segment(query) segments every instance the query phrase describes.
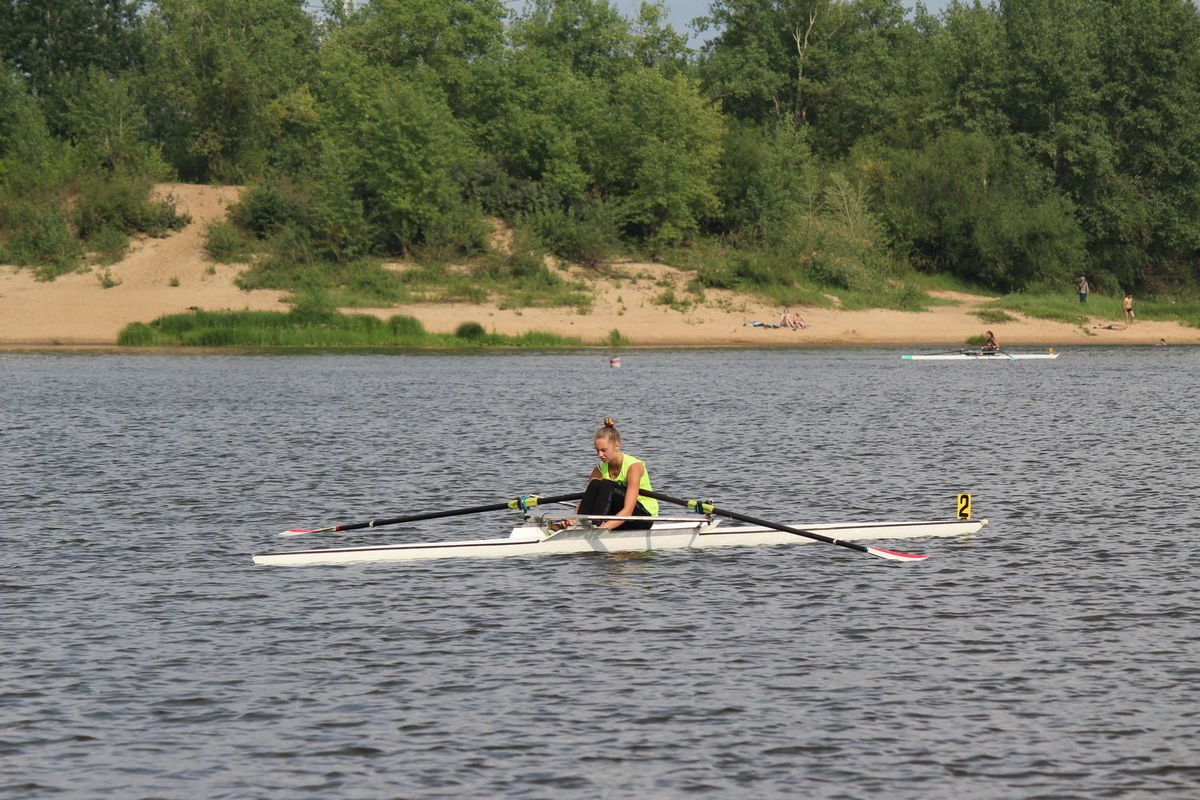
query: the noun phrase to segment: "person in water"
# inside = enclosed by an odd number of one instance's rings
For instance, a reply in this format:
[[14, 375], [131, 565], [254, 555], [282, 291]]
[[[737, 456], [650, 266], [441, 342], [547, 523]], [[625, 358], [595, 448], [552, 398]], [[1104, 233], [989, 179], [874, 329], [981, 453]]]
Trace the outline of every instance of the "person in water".
[[990, 331], [986, 331], [986, 340], [982, 348], [985, 351], [995, 352], [999, 350], [1000, 347], [993, 332], [989, 330]]
[[[599, 462], [591, 472], [588, 485], [577, 509], [577, 513], [607, 516], [658, 516], [659, 506], [657, 500], [639, 495], [640, 490], [653, 491], [645, 462], [622, 450], [621, 438], [612, 418], [606, 418], [602, 427], [595, 432], [594, 445]], [[652, 520], [598, 520], [596, 527], [607, 529], [646, 529], [651, 527]], [[564, 520], [565, 526], [574, 525], [576, 520]]]

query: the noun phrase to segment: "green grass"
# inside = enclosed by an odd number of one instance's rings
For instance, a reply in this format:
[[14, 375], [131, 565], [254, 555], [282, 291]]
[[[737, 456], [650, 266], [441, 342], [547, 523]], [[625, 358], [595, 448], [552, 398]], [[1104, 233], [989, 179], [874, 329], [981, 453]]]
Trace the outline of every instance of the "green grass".
[[1017, 320], [1018, 319], [1002, 309], [992, 308], [991, 307], [969, 312], [986, 324], [998, 324]]
[[546, 348], [583, 346], [579, 339], [540, 332], [531, 332], [518, 336], [488, 333], [476, 322], [463, 323], [455, 334], [435, 334], [425, 331], [420, 322], [411, 317], [397, 315], [386, 321], [367, 315], [348, 315], [310, 305], [299, 305], [290, 312], [201, 312], [163, 316], [148, 324], [132, 323], [119, 333], [118, 345], [130, 347], [346, 348], [393, 347], [427, 349], [456, 349], [488, 347]]
[[822, 256], [812, 253], [801, 256], [781, 250], [735, 248], [705, 240], [689, 250], [673, 251], [667, 261], [675, 267], [695, 271], [695, 280], [702, 288], [730, 290], [766, 300], [773, 304], [784, 306], [839, 307], [849, 310], [883, 308], [907, 311], [922, 311], [942, 302], [929, 296], [920, 276], [896, 263], [877, 264], [870, 268], [851, 259]]
[[991, 311], [997, 313], [1014, 312], [1027, 317], [1061, 322], [1085, 327], [1090, 317], [1107, 317], [1122, 318], [1120, 300], [1091, 295], [1087, 304], [1080, 304], [1075, 294], [1064, 295], [1060, 292], [1052, 294], [1041, 292], [1026, 292], [1017, 294], [1009, 294], [990, 301], [983, 306], [982, 311]]
[[537, 307], [575, 307], [587, 312], [594, 301], [584, 284], [564, 280], [540, 263], [496, 257], [464, 266], [452, 266], [439, 262], [425, 262], [400, 270], [389, 268], [376, 259], [364, 259], [344, 264], [272, 257], [252, 266], [238, 277], [236, 285], [246, 290], [266, 288], [301, 293], [315, 291], [322, 293], [330, 305], [345, 308], [368, 308], [418, 302], [459, 302], [481, 304], [492, 302], [505, 309]]
[[[1091, 293], [1086, 303], [1080, 303], [1075, 292], [1066, 293], [1061, 290], [1039, 287], [1026, 292], [1004, 295], [986, 303], [976, 315], [988, 323], [997, 323], [1011, 319], [1010, 312], [1033, 318], [1063, 322], [1086, 328], [1094, 320], [1104, 320], [1119, 324], [1124, 324], [1123, 296]], [[1137, 320], [1175, 321], [1187, 326], [1200, 328], [1200, 300], [1188, 297], [1170, 298], [1139, 298], [1135, 296], [1134, 308]]]

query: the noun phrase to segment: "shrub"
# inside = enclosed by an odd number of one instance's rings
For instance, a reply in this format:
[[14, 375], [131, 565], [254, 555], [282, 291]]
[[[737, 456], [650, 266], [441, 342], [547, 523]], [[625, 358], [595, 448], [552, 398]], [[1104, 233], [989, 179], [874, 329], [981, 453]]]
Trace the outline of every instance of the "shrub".
[[31, 205], [23, 204], [10, 215], [12, 222], [12, 232], [7, 243], [6, 258], [16, 264], [23, 266], [36, 265], [36, 279], [43, 281], [52, 281], [58, 276], [78, 269], [82, 263], [84, 254], [83, 246], [70, 230], [64, 217], [56, 208], [36, 208]]
[[132, 347], [147, 346], [155, 344], [157, 337], [154, 330], [150, 326], [143, 323], [138, 322], [126, 325], [118, 335], [118, 345], [125, 347]]
[[388, 325], [391, 332], [398, 337], [409, 338], [419, 338], [425, 336], [426, 332], [422, 323], [418, 320], [410, 316], [402, 315], [397, 315], [390, 318]]
[[486, 336], [486, 332], [482, 325], [476, 322], [466, 322], [459, 325], [455, 331], [455, 337], [469, 341], [480, 341]]
[[174, 198], [170, 196], [162, 200], [152, 200], [149, 196], [149, 186], [144, 180], [118, 176], [87, 180], [83, 185], [81, 195], [74, 207], [73, 220], [81, 238], [89, 240], [106, 228], [113, 228], [126, 233], [141, 232], [157, 237], [164, 236], [168, 231], [182, 229], [191, 219], [177, 212]]
[[222, 263], [235, 263], [249, 261], [251, 254], [251, 248], [240, 228], [231, 222], [218, 220], [210, 223], [205, 232], [205, 238], [204, 247], [207, 255], [215, 261]]
[[236, 224], [261, 239], [269, 238], [286, 225], [298, 223], [303, 225], [306, 215], [302, 210], [301, 202], [293, 198], [281, 188], [273, 185], [262, 185], [253, 188], [243, 194], [239, 202], [230, 209], [230, 219]]
[[564, 211], [552, 208], [535, 210], [523, 215], [519, 222], [532, 228], [551, 250], [564, 258], [589, 267], [596, 267], [604, 262], [618, 249], [620, 240], [618, 216], [611, 206], [597, 202]]
[[101, 264], [112, 264], [122, 259], [128, 251], [129, 243], [129, 238], [126, 233], [112, 226], [104, 226], [92, 238], [90, 242], [92, 249], [96, 254]]
[[121, 281], [113, 277], [110, 269], [106, 267], [102, 272], [97, 273], [97, 278], [102, 288], [107, 289], [120, 285]]

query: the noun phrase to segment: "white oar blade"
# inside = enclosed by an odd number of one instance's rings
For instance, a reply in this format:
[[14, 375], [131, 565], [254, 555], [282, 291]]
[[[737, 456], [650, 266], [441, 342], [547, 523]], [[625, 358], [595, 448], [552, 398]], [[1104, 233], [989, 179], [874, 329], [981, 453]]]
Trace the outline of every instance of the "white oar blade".
[[878, 557], [886, 559], [906, 562], [913, 561], [922, 561], [929, 557], [921, 554], [911, 554], [874, 547], [866, 547], [867, 552]]

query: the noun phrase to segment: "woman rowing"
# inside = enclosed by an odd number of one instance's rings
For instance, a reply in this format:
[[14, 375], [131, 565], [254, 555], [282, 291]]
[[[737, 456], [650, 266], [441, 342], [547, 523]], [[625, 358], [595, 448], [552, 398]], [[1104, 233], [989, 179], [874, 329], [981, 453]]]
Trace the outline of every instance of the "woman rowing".
[[[653, 491], [645, 462], [622, 450], [620, 435], [612, 418], [605, 418], [603, 426], [594, 434], [594, 446], [600, 462], [591, 471], [588, 485], [576, 511], [581, 515], [654, 517], [658, 515], [658, 500], [639, 495], [640, 490]], [[613, 519], [599, 521], [598, 527], [604, 529], [649, 529], [652, 523], [650, 519]], [[575, 520], [564, 520], [564, 526], [574, 525]]]
[[990, 331], [986, 331], [986, 340], [982, 348], [983, 351], [987, 353], [994, 353], [999, 351], [1000, 347], [993, 332], [989, 330]]

